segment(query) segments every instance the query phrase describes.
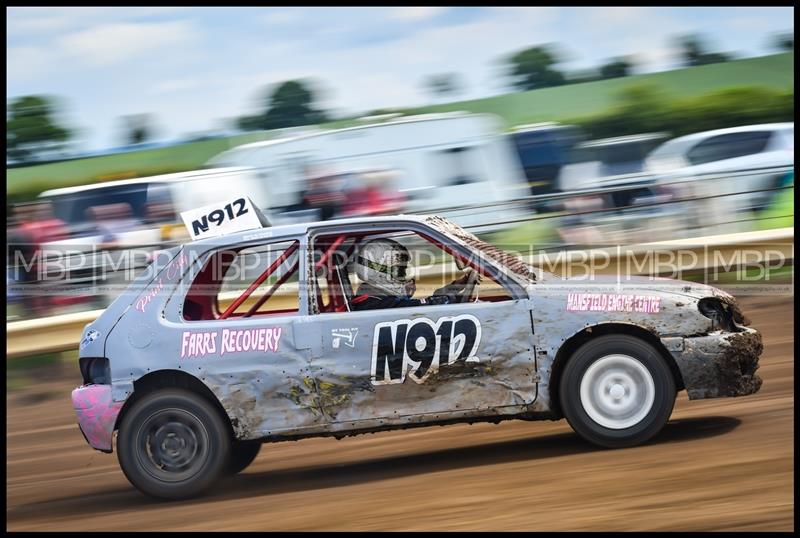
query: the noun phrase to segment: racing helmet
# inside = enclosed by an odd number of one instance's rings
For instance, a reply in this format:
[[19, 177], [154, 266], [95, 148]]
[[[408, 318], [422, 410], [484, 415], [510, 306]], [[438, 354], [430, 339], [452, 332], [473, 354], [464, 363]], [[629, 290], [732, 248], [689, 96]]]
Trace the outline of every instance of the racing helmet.
[[366, 242], [361, 246], [355, 261], [355, 268], [357, 276], [363, 281], [394, 296], [406, 296], [406, 285], [411, 279], [412, 275], [409, 267], [410, 255], [408, 249], [398, 242], [390, 239], [375, 239]]

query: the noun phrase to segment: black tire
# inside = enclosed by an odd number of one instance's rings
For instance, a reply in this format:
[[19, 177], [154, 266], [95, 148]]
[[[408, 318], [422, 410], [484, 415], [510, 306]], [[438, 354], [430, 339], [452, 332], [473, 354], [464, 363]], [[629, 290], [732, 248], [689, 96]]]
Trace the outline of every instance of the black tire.
[[226, 472], [227, 475], [235, 475], [247, 468], [255, 459], [259, 453], [263, 443], [258, 440], [253, 441], [236, 441], [232, 444], [229, 462]]
[[[608, 335], [596, 338], [584, 344], [569, 359], [562, 374], [559, 386], [559, 399], [562, 411], [572, 428], [585, 439], [595, 444], [609, 448], [618, 448], [639, 445], [654, 437], [664, 426], [670, 417], [674, 404], [676, 393], [674, 376], [664, 359], [654, 347], [641, 339], [626, 335]], [[586, 383], [581, 391], [584, 378]]]
[[126, 477], [137, 489], [150, 496], [166, 499], [183, 499], [199, 495], [209, 488], [225, 470], [230, 460], [230, 439], [229, 428], [216, 408], [206, 399], [187, 390], [175, 388], [165, 388], [149, 394], [135, 402], [120, 424], [117, 445], [119, 463]]

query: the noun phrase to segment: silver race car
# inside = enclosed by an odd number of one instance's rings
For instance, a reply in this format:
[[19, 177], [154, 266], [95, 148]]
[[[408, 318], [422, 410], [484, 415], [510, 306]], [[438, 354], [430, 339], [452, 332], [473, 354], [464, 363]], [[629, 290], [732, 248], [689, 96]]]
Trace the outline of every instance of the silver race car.
[[[92, 448], [111, 453], [113, 435], [121, 468], [135, 487], [159, 498], [187, 498], [207, 490], [222, 475], [240, 472], [256, 458], [262, 443], [318, 436], [342, 436], [419, 426], [514, 419], [565, 419], [586, 440], [609, 448], [642, 444], [660, 431], [671, 415], [677, 391], [686, 389], [689, 399], [746, 395], [758, 391], [762, 381], [755, 373], [762, 350], [761, 335], [750, 327], [732, 296], [709, 286], [673, 280], [579, 281], [559, 278], [534, 268], [442, 218], [401, 216], [352, 219], [249, 229], [198, 240], [161, 252], [150, 265], [83, 333], [79, 362], [84, 384], [71, 393], [80, 428]], [[236, 209], [227, 206], [210, 221], [236, 218]], [[208, 219], [193, 221], [197, 234], [209, 229]]]

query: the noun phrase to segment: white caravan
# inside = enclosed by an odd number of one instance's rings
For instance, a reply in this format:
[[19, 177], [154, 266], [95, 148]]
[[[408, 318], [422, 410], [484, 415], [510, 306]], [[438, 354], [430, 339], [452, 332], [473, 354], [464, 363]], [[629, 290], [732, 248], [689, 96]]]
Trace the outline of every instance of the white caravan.
[[509, 220], [527, 213], [522, 205], [513, 210], [508, 204], [479, 209], [465, 210], [465, 206], [506, 202], [528, 195], [528, 188], [520, 158], [511, 138], [503, 133], [505, 127], [497, 116], [457, 112], [396, 118], [385, 122], [336, 130], [316, 132], [289, 138], [246, 144], [221, 153], [208, 162], [206, 166], [245, 166], [255, 168], [267, 188], [273, 212], [279, 212], [299, 203], [305, 184], [307, 166], [316, 166], [335, 174], [354, 170], [391, 169], [397, 173], [397, 180], [392, 187], [406, 195], [405, 211], [435, 213], [447, 216], [464, 226], [478, 226], [498, 220]]

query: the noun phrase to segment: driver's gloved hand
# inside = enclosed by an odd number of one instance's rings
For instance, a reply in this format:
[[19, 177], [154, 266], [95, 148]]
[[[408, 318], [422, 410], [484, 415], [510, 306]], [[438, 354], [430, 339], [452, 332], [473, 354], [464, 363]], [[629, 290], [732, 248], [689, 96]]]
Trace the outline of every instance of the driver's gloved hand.
[[450, 304], [459, 303], [459, 294], [444, 294], [440, 293], [441, 289], [436, 291], [432, 296], [422, 300], [422, 304], [431, 305]]
[[429, 299], [440, 301], [435, 304], [449, 304], [462, 302], [462, 298], [464, 290], [464, 285], [456, 284], [450, 284], [434, 291], [433, 295]]
[[445, 296], [450, 297], [453, 299], [457, 298], [464, 289], [464, 284], [460, 284], [455, 281], [434, 291], [432, 295], [435, 296]]

